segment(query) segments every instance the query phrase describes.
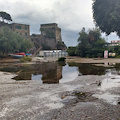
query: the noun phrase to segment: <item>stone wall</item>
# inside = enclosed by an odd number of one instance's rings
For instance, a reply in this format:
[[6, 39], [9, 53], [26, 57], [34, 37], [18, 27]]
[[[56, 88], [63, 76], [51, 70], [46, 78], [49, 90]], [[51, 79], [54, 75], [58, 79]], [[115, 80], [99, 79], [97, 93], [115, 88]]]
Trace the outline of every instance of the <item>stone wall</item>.
[[47, 46], [51, 48], [49, 49], [56, 49], [56, 44], [55, 39], [49, 38], [45, 37], [47, 36], [41, 35], [33, 35], [32, 34], [31, 39], [34, 43], [34, 44], [37, 49], [41, 46], [44, 46], [42, 47], [46, 46], [47, 48]]
[[[61, 30], [56, 23], [51, 23], [49, 24], [41, 24], [41, 26], [40, 30], [42, 35], [44, 35], [49, 38], [53, 38], [57, 41], [55, 42], [59, 41], [62, 41], [61, 34]], [[49, 34], [49, 35], [48, 36], [48, 34]], [[51, 36], [50, 37], [50, 35], [51, 35]]]
[[62, 42], [61, 31], [61, 30], [56, 23], [52, 23], [50, 24], [41, 24], [41, 29], [40, 27], [41, 34], [37, 35], [35, 34], [31, 36], [32, 41], [33, 41], [36, 48], [37, 49], [39, 49], [40, 46], [42, 46], [42, 50], [54, 50], [61, 49], [61, 50], [66, 48], [65, 44]]

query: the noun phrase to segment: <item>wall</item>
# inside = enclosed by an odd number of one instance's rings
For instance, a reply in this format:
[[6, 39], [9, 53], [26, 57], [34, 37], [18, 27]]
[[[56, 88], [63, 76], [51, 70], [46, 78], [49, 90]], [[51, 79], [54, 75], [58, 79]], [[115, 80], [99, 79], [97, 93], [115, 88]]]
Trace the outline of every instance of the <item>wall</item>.
[[14, 23], [8, 24], [9, 23], [0, 22], [0, 27], [6, 26], [10, 27], [13, 31], [14, 32], [15, 32], [23, 36], [29, 37], [30, 35], [30, 30], [29, 25], [23, 24]]
[[40, 45], [42, 46], [45, 45], [50, 47], [52, 49], [56, 49], [56, 44], [55, 39], [49, 38], [45, 37], [47, 36], [41, 35], [33, 35], [32, 34], [31, 39], [34, 43], [34, 44], [37, 49], [41, 46]]
[[55, 42], [60, 41], [62, 41], [61, 36], [61, 30], [56, 23], [52, 23], [48, 24], [41, 24], [41, 29], [40, 27], [41, 33], [41, 34], [47, 36], [48, 38], [51, 37], [47, 35], [48, 31], [50, 34], [50, 31], [53, 35], [53, 38], [57, 41]]
[[9, 27], [15, 32], [23, 36], [29, 37], [30, 36], [30, 32], [29, 25], [24, 24], [12, 23], [13, 24], [9, 24]]

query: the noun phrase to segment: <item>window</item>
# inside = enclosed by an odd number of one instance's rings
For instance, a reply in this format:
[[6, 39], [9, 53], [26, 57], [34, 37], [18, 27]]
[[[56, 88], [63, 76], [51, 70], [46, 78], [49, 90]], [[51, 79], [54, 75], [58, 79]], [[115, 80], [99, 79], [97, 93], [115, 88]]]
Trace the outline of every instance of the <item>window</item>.
[[12, 26], [9, 27], [12, 29]]
[[25, 30], [29, 29], [27, 28], [29, 27], [25, 26]]
[[21, 26], [15, 26], [16, 29], [22, 29]]
[[25, 33], [25, 36], [27, 36], [27, 33]]

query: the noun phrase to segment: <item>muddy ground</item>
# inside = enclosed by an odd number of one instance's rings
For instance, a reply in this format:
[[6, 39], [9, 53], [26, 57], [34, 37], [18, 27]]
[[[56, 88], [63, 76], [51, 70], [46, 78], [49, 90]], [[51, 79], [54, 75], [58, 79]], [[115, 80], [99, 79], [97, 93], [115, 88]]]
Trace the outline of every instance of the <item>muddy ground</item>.
[[57, 84], [40, 84], [39, 81], [22, 81], [18, 82], [12, 79], [10, 79], [17, 75], [13, 74], [4, 72], [0, 72], [0, 120], [120, 120], [120, 83], [115, 83], [118, 85], [111, 88], [101, 89], [101, 84], [103, 80], [111, 78], [112, 79], [119, 79], [117, 78], [112, 78], [112, 76], [108, 76], [104, 75], [100, 76], [96, 75], [89, 75], [79, 76], [74, 80], [69, 82]]

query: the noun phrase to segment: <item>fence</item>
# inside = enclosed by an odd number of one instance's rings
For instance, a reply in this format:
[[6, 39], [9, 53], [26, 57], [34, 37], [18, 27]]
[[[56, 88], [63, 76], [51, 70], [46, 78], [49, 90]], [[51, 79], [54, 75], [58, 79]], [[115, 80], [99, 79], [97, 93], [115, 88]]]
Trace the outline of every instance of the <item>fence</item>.
[[49, 51], [41, 51], [39, 52], [39, 56], [48, 57], [56, 57], [54, 58], [64, 57], [68, 56], [68, 53], [66, 51], [58, 50], [53, 50]]

